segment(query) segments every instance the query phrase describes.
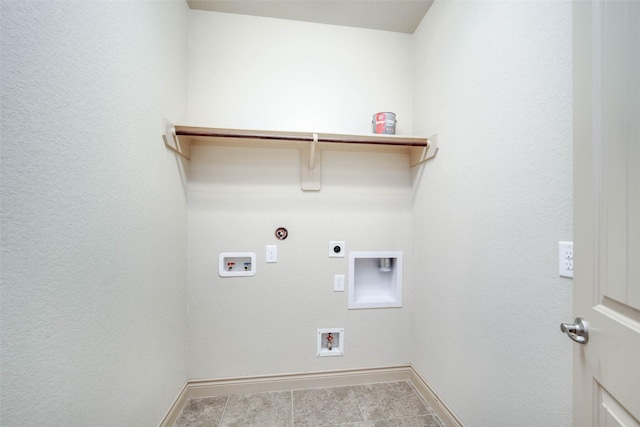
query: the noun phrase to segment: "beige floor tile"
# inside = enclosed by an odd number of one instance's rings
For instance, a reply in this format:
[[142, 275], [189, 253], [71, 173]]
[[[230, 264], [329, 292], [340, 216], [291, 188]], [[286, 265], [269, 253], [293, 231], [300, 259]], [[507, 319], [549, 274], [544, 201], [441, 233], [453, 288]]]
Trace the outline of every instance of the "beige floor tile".
[[192, 399], [188, 401], [178, 419], [176, 420], [175, 427], [201, 427], [218, 426], [222, 417], [228, 398], [226, 395], [221, 397], [212, 397]]
[[401, 381], [345, 387], [336, 387], [214, 397], [188, 400], [174, 427], [342, 427], [441, 427], [438, 418], [433, 414], [408, 381]]
[[296, 427], [321, 426], [364, 421], [353, 391], [351, 387], [334, 387], [330, 388], [295, 390], [293, 391], [294, 425]]
[[435, 417], [431, 415], [427, 415], [418, 417], [396, 418], [388, 420], [371, 421], [367, 422], [366, 426], [369, 427], [440, 427], [440, 426]]
[[241, 395], [230, 395], [223, 417], [220, 427], [290, 427], [292, 424], [292, 417], [291, 394], [290, 390], [282, 392], [256, 393]]
[[429, 415], [430, 413], [427, 407], [419, 397], [409, 382], [403, 381], [402, 382], [382, 383], [354, 386], [353, 388], [365, 419], [365, 421], [386, 420], [393, 418], [407, 417], [425, 415]]

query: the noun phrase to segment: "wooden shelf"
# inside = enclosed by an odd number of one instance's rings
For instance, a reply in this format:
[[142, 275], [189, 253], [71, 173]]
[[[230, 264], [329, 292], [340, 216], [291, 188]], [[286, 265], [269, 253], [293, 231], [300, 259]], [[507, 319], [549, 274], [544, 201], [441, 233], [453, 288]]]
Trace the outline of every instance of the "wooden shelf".
[[387, 152], [399, 152], [409, 154], [409, 166], [416, 166], [435, 156], [438, 150], [438, 138], [437, 134], [429, 138], [423, 137], [370, 134], [366, 135], [276, 131], [260, 130], [243, 130], [174, 125], [167, 121], [165, 125], [164, 144], [185, 159], [190, 159], [192, 145], [211, 145], [256, 148], [286, 148], [301, 149], [301, 185], [303, 190], [316, 191], [320, 189], [320, 156], [315, 155], [318, 150], [337, 150]]

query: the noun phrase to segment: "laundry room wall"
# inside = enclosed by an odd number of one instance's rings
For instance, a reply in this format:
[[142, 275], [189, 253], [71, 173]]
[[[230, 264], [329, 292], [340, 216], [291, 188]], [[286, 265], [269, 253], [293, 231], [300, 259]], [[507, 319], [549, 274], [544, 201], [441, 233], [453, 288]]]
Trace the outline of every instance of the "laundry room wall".
[[435, 1], [415, 34], [414, 127], [415, 134], [439, 134], [441, 150], [436, 158], [414, 172], [413, 242], [414, 306], [412, 363], [465, 424], [481, 426], [548, 425], [571, 426], [571, 358], [574, 344], [559, 332], [559, 323], [572, 319], [572, 280], [558, 277], [558, 241], [572, 241], [572, 2], [459, 2]]
[[[399, 365], [409, 362], [411, 272], [404, 276], [404, 308], [347, 310], [347, 292], [333, 292], [333, 274], [348, 274], [347, 258], [328, 258], [329, 240], [345, 240], [347, 251], [403, 251], [406, 266], [411, 263], [411, 182], [407, 155], [322, 150], [321, 191], [304, 193], [300, 188], [300, 154], [299, 150], [194, 146], [189, 183], [189, 376], [198, 379]], [[189, 124], [225, 128], [288, 130], [315, 132], [371, 133], [371, 116], [378, 111], [392, 111], [398, 114], [398, 133], [411, 133], [412, 40], [410, 35], [327, 25], [190, 10], [189, 35]], [[248, 252], [258, 255], [256, 276], [223, 278], [218, 275], [219, 252]], [[317, 357], [316, 338], [318, 328], [345, 328], [344, 357]], [[278, 245], [278, 263], [265, 264], [266, 244]], [[277, 227], [287, 227], [290, 236], [281, 242], [273, 236]]]
[[159, 423], [186, 381], [186, 340], [187, 216], [182, 164], [163, 145], [161, 117], [186, 120], [186, 70], [187, 6], [184, 1], [144, 2], [57, 2], [1, 1], [1, 198], [2, 267], [1, 272], [1, 424], [5, 426], [86, 425], [151, 426]]

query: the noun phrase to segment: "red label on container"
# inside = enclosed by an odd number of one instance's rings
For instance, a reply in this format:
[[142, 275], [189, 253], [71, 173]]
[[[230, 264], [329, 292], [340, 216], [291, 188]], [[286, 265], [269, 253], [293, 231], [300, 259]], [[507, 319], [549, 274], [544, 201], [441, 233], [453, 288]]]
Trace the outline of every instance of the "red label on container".
[[388, 113], [380, 112], [382, 113], [377, 113], [372, 117], [374, 117], [373, 124], [374, 133], [381, 134], [395, 134], [395, 115], [392, 113]]

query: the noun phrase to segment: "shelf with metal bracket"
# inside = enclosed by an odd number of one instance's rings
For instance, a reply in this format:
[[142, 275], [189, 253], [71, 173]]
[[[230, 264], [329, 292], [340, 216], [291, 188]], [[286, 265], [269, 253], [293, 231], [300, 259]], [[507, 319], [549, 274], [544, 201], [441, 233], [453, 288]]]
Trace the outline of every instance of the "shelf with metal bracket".
[[307, 191], [320, 191], [321, 159], [319, 150], [366, 151], [409, 154], [409, 166], [416, 166], [434, 157], [439, 149], [438, 135], [436, 134], [428, 138], [424, 137], [373, 134], [365, 135], [296, 132], [261, 130], [245, 130], [173, 125], [166, 120], [165, 126], [164, 141], [167, 147], [186, 159], [191, 159], [191, 145], [208, 145], [255, 148], [292, 148], [301, 150], [301, 189]]

